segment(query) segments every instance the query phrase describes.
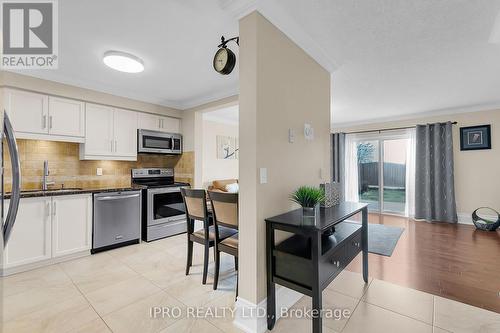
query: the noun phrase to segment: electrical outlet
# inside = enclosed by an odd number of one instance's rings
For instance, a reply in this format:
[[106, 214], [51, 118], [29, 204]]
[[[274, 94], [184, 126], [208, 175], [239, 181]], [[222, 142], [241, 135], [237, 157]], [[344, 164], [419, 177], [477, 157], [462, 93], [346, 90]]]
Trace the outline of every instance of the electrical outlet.
[[96, 171], [96, 175], [98, 176], [102, 176], [103, 174], [103, 169], [101, 168], [97, 168]]

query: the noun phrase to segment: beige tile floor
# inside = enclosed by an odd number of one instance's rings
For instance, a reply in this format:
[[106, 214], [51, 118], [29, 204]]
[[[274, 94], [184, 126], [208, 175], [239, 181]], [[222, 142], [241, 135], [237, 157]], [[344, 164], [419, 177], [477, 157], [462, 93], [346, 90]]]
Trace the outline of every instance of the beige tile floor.
[[[236, 276], [232, 257], [222, 256], [221, 277], [218, 291], [212, 291], [212, 273], [206, 286], [201, 284], [202, 258], [202, 247], [195, 246], [194, 265], [189, 276], [184, 276], [185, 262], [185, 236], [181, 235], [150, 243], [143, 243], [15, 275], [1, 279], [3, 294], [2, 328], [4, 333], [41, 332], [113, 332], [117, 333], [128, 332], [214, 332], [237, 333], [242, 332], [232, 324], [232, 317], [186, 318], [185, 313], [189, 306], [201, 306], [205, 308], [218, 309], [234, 307]], [[325, 333], [340, 332], [427, 332], [431, 333], [462, 332], [500, 332], [500, 314], [488, 311], [379, 280], [371, 280], [366, 286], [359, 274], [344, 270], [323, 293], [324, 309], [346, 310], [349, 315], [338, 318], [324, 318], [323, 325]], [[310, 297], [304, 297], [289, 310], [290, 317], [279, 320], [273, 332], [311, 332], [311, 320], [290, 316], [298, 310], [311, 309]], [[151, 318], [151, 308], [159, 306], [180, 309], [184, 315], [178, 318]]]

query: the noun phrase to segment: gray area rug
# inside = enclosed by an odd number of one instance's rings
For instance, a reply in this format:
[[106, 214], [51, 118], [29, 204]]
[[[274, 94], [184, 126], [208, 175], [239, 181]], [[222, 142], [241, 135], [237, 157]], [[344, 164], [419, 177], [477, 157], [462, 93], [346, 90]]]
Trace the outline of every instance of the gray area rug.
[[400, 237], [404, 230], [404, 228], [399, 227], [389, 226], [378, 224], [368, 224], [368, 250], [369, 252], [386, 256], [391, 256], [398, 241]]

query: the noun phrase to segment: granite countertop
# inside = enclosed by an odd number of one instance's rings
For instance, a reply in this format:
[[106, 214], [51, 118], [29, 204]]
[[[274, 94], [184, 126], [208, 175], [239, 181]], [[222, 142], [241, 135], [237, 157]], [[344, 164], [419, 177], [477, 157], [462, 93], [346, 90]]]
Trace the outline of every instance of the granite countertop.
[[[129, 187], [107, 188], [77, 188], [55, 189], [50, 189], [46, 191], [40, 190], [29, 190], [25, 191], [21, 190], [21, 198], [43, 197], [52, 196], [71, 195], [91, 193], [117, 192], [140, 190], [145, 187], [133, 185]], [[5, 199], [11, 199], [11, 193], [6, 193], [4, 196]]]

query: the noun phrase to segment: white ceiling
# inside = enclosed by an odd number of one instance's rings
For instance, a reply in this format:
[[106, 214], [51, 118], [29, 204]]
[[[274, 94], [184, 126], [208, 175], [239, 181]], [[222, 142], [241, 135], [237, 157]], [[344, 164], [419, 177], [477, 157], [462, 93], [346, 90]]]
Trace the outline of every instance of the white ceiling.
[[[389, 0], [267, 0], [261, 1], [239, 0], [149, 0], [144, 2], [129, 0], [59, 0], [60, 69], [30, 72], [31, 75], [178, 108], [187, 108], [209, 101], [236, 94], [238, 90], [238, 68], [230, 76], [222, 76], [214, 72], [211, 62], [221, 34], [232, 37], [238, 34], [237, 16], [233, 7], [257, 2], [273, 6], [274, 14], [264, 6], [260, 10], [268, 19], [279, 18], [275, 24], [309, 52], [324, 66], [331, 69], [328, 63], [336, 64], [332, 76], [332, 117], [335, 125], [381, 119], [390, 119], [439, 110], [482, 108], [500, 105], [500, 43], [490, 43], [497, 40], [499, 25], [494, 23], [500, 11], [500, 0], [425, 0], [411, 1]], [[146, 70], [139, 74], [129, 74], [113, 71], [102, 64], [102, 54], [108, 50], [119, 50], [134, 54], [144, 59]], [[235, 44], [232, 49], [237, 52]]]
[[313, 1], [291, 0], [276, 0], [338, 66], [332, 77], [333, 123], [365, 122], [371, 119], [391, 118], [436, 110], [474, 107], [484, 105], [500, 105], [500, 44], [490, 44], [489, 40], [500, 6], [500, 0], [425, 0], [411, 1], [389, 0], [317, 0]]
[[[126, 0], [64, 0], [59, 2], [59, 69], [31, 71], [30, 75], [75, 85], [163, 105], [183, 109], [238, 93], [238, 67], [229, 76], [223, 76], [215, 72], [212, 67], [212, 60], [222, 35], [229, 37], [238, 36], [238, 22], [221, 8], [216, 0], [150, 0], [146, 1]], [[123, 51], [136, 55], [144, 61], [145, 71], [138, 74], [121, 73], [106, 67], [102, 61], [103, 53], [109, 50]], [[234, 43], [229, 46], [237, 55], [238, 49]]]

